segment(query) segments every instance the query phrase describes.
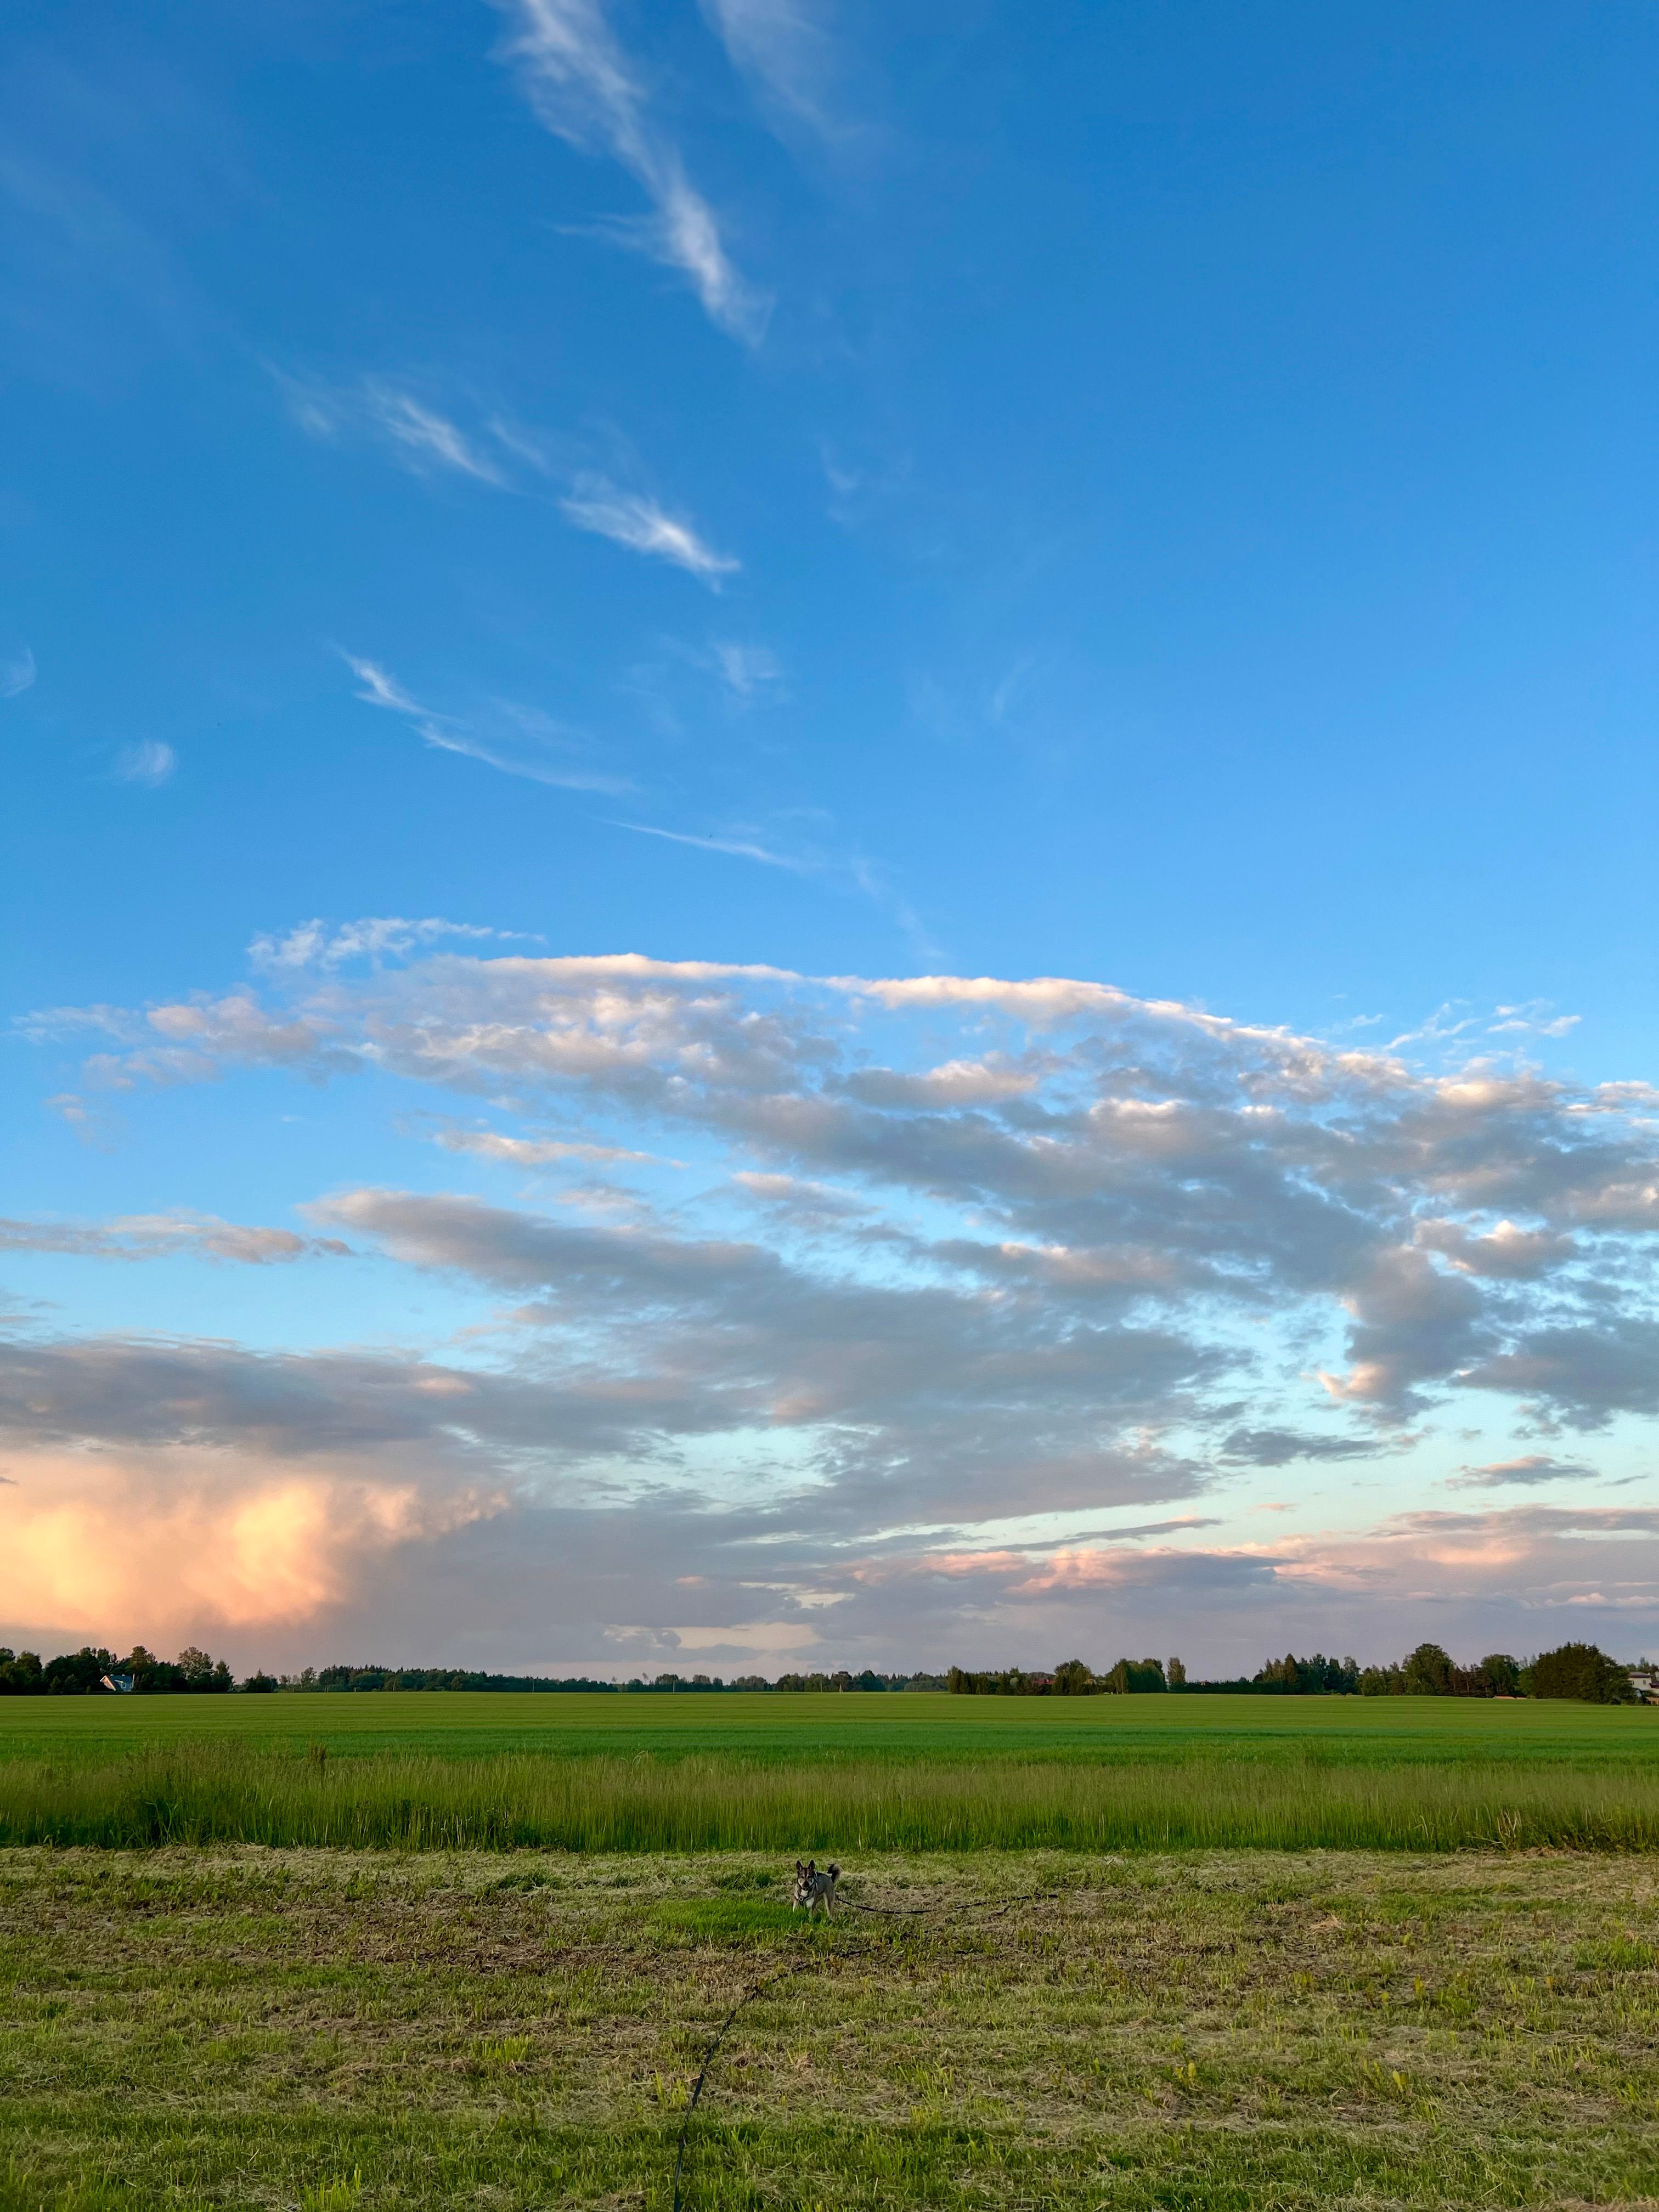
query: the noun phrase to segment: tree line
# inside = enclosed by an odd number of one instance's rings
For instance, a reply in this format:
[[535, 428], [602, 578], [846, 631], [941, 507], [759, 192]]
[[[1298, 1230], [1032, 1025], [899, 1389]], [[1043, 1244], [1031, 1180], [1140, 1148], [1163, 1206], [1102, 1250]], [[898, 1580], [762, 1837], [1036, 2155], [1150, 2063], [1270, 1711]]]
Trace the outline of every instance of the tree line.
[[784, 1674], [775, 1680], [752, 1674], [726, 1680], [699, 1672], [689, 1677], [671, 1671], [624, 1683], [581, 1675], [561, 1678], [466, 1669], [337, 1664], [274, 1676], [261, 1670], [237, 1681], [227, 1663], [191, 1646], [169, 1662], [139, 1645], [123, 1659], [106, 1648], [88, 1646], [43, 1662], [39, 1654], [0, 1646], [0, 1695], [301, 1692], [319, 1693], [395, 1691], [444, 1692], [660, 1693], [747, 1691], [812, 1692], [944, 1689], [943, 1675], [837, 1672]]
[[173, 1661], [162, 1660], [140, 1644], [122, 1659], [106, 1648], [88, 1646], [44, 1662], [37, 1653], [0, 1646], [0, 1695], [86, 1694], [122, 1690], [154, 1694], [211, 1694], [277, 1688], [276, 1678], [257, 1674], [237, 1683], [228, 1663], [195, 1647], [188, 1647]]
[[945, 1674], [819, 1672], [735, 1677], [666, 1672], [621, 1683], [585, 1676], [558, 1678], [451, 1668], [335, 1665], [275, 1677], [260, 1670], [237, 1681], [228, 1663], [191, 1646], [167, 1662], [138, 1644], [124, 1658], [92, 1645], [43, 1662], [38, 1654], [0, 1646], [0, 1696], [109, 1693], [173, 1694], [293, 1692], [323, 1693], [386, 1691], [656, 1693], [896, 1692], [943, 1689], [957, 1695], [1060, 1696], [1118, 1694], [1442, 1696], [1565, 1698], [1606, 1705], [1637, 1701], [1655, 1677], [1646, 1661], [1621, 1666], [1593, 1644], [1569, 1644], [1523, 1662], [1507, 1654], [1492, 1654], [1468, 1667], [1459, 1666], [1439, 1645], [1425, 1642], [1401, 1662], [1376, 1667], [1319, 1655], [1270, 1659], [1251, 1677], [1190, 1680], [1180, 1658], [1121, 1660], [1099, 1674], [1080, 1659], [1067, 1660], [1050, 1671], [968, 1670], [952, 1665]]
[[979, 1673], [951, 1667], [944, 1685], [951, 1693], [968, 1695], [1054, 1696], [1173, 1692], [1188, 1694], [1334, 1695], [1563, 1698], [1603, 1704], [1638, 1702], [1644, 1694], [1634, 1677], [1652, 1678], [1644, 1660], [1633, 1668], [1618, 1663], [1594, 1645], [1572, 1642], [1525, 1662], [1506, 1654], [1491, 1654], [1469, 1667], [1460, 1666], [1437, 1644], [1425, 1642], [1398, 1663], [1362, 1667], [1356, 1659], [1289, 1655], [1268, 1661], [1253, 1677], [1190, 1681], [1180, 1658], [1122, 1660], [1100, 1674], [1079, 1659], [1069, 1660], [1047, 1674], [1013, 1668]]

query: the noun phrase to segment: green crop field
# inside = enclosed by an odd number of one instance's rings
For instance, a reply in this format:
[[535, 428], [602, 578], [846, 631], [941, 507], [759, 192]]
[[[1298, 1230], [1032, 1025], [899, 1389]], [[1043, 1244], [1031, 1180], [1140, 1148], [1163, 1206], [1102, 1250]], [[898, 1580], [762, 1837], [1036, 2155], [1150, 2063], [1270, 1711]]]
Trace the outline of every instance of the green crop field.
[[1213, 1697], [963, 1698], [938, 1693], [502, 1693], [380, 1692], [217, 1697], [13, 1698], [0, 1700], [0, 1760], [94, 1764], [147, 1747], [235, 1742], [283, 1753], [323, 1741], [333, 1758], [416, 1753], [459, 1758], [506, 1754], [675, 1759], [698, 1754], [783, 1763], [847, 1758], [971, 1762], [988, 1757], [1128, 1763], [1219, 1758], [1359, 1765], [1513, 1762], [1659, 1772], [1659, 1709], [1477, 1698]]
[[358, 1696], [17, 1699], [0, 1703], [0, 1842], [127, 1846], [177, 1842], [404, 1848], [548, 1847], [599, 1850], [1216, 1847], [1441, 1849], [1467, 1844], [1650, 1846], [1659, 1839], [1659, 1713], [1642, 1708], [1486, 1700], [1119, 1698], [998, 1700], [921, 1694], [640, 1696], [376, 1693]]

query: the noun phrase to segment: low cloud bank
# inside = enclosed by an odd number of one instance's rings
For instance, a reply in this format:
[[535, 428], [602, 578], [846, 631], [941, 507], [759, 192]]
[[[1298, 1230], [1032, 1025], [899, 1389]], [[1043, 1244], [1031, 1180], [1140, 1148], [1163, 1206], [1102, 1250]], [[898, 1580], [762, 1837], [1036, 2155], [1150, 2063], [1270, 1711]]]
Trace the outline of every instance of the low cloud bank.
[[[325, 1348], [281, 1356], [210, 1340], [14, 1334], [0, 1342], [1, 1617], [39, 1627], [130, 1620], [134, 1632], [262, 1627], [314, 1650], [319, 1625], [453, 1656], [457, 1663], [577, 1665], [696, 1651], [730, 1672], [764, 1654], [872, 1664], [1030, 1660], [1109, 1619], [1114, 1644], [1162, 1638], [1224, 1670], [1264, 1646], [1402, 1643], [1407, 1628], [1460, 1644], [1518, 1644], [1517, 1614], [1654, 1615], [1653, 1518], [1598, 1485], [1602, 1441], [1638, 1450], [1659, 1400], [1657, 1097], [1638, 1084], [1584, 1090], [1497, 1061], [1434, 1070], [1068, 979], [800, 977], [766, 967], [434, 951], [439, 925], [368, 923], [290, 936], [256, 981], [144, 1009], [58, 1009], [31, 1025], [42, 1043], [93, 1042], [79, 1085], [137, 1103], [179, 1085], [260, 1077], [374, 1082], [409, 1132], [401, 1172], [305, 1194], [300, 1230], [240, 1230], [206, 1215], [129, 1216], [104, 1225], [3, 1224], [11, 1249], [137, 1260], [164, 1253], [428, 1274], [477, 1312], [471, 1334], [423, 1354]], [[1230, 1486], [1273, 1470], [1295, 1524], [1216, 1539]], [[1551, 1490], [1480, 1514], [1428, 1509], [1432, 1482]]]

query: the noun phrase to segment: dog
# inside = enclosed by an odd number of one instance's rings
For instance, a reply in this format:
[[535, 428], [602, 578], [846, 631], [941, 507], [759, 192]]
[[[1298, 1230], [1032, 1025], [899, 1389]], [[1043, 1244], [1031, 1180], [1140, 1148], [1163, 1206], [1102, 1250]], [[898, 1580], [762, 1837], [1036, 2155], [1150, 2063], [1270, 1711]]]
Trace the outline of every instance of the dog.
[[797, 1859], [792, 1902], [792, 1911], [805, 1907], [810, 1920], [819, 1902], [823, 1904], [826, 1917], [831, 1917], [836, 1887], [842, 1869], [831, 1862], [825, 1871], [817, 1871], [815, 1859], [804, 1864]]

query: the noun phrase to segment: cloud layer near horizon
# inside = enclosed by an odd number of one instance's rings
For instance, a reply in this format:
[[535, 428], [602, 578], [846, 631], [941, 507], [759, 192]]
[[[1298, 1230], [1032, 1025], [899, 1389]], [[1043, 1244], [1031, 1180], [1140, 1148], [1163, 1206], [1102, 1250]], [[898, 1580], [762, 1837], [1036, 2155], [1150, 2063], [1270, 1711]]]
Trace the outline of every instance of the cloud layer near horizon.
[[[12, 1558], [0, 1614], [19, 1625], [112, 1633], [109, 1607], [131, 1604], [132, 1631], [257, 1629], [293, 1650], [371, 1640], [392, 1655], [627, 1665], [682, 1650], [726, 1668], [807, 1652], [882, 1662], [1137, 1644], [1187, 1619], [1188, 1650], [1237, 1638], [1391, 1643], [1430, 1613], [1455, 1644], [1562, 1607], [1652, 1613], [1656, 1515], [1604, 1489], [1585, 1442], [1638, 1436], [1659, 1404], [1650, 1240], [1659, 1224], [1659, 1100], [1637, 1085], [1587, 1091], [1495, 1062], [1437, 1072], [1070, 979], [804, 978], [762, 966], [432, 952], [422, 924], [304, 937], [252, 983], [140, 1010], [58, 1010], [33, 1035], [95, 1042], [82, 1086], [139, 1098], [204, 1080], [367, 1079], [416, 1112], [393, 1180], [381, 1171], [301, 1199], [302, 1231], [248, 1230], [184, 1212], [90, 1226], [5, 1224], [10, 1248], [98, 1256], [312, 1260], [366, 1269], [357, 1341], [372, 1344], [386, 1273], [440, 1281], [464, 1320], [447, 1339], [403, 1352], [15, 1333], [0, 1346], [0, 1417]], [[1454, 1484], [1575, 1486], [1476, 1513], [1439, 1509], [1434, 1471]], [[1267, 1472], [1296, 1518], [1244, 1526], [1239, 1484]], [[1522, 1451], [1514, 1439], [1569, 1433], [1571, 1452]], [[54, 1561], [102, 1561], [78, 1582]]]

